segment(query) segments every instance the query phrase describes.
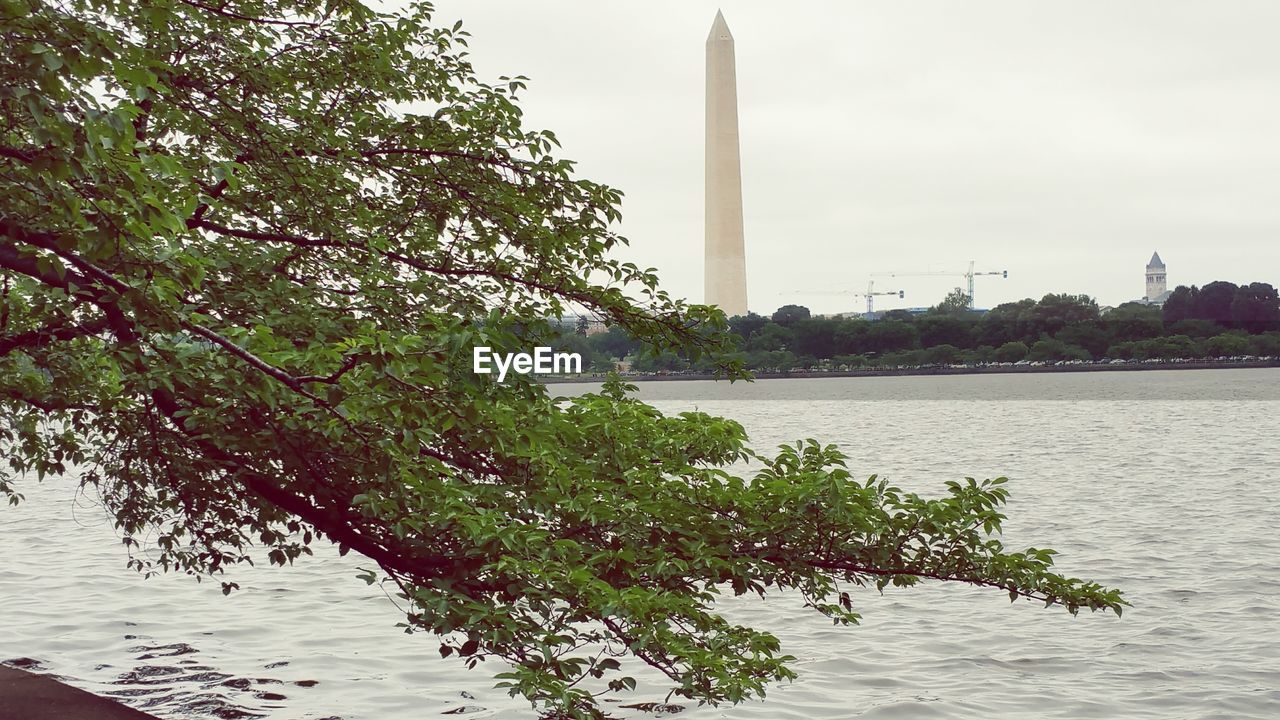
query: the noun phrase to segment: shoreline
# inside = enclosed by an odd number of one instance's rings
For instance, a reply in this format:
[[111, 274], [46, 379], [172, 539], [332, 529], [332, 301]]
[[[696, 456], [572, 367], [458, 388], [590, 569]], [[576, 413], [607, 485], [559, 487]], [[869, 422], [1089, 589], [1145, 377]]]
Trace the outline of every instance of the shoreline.
[[[1280, 360], [1261, 361], [1199, 361], [1100, 363], [1090, 363], [1035, 366], [1031, 365], [1015, 366], [994, 365], [986, 366], [930, 366], [895, 368], [821, 371], [801, 370], [786, 372], [760, 372], [753, 375], [754, 379], [795, 379], [957, 375], [1011, 374], [1046, 373], [1223, 369], [1280, 368]], [[690, 372], [662, 374], [652, 373], [621, 375], [621, 379], [626, 382], [678, 381], [700, 381], [723, 379], [715, 374]], [[575, 383], [582, 384], [603, 382], [607, 377], [602, 374], [582, 376], [539, 376], [538, 382], [552, 384]]]

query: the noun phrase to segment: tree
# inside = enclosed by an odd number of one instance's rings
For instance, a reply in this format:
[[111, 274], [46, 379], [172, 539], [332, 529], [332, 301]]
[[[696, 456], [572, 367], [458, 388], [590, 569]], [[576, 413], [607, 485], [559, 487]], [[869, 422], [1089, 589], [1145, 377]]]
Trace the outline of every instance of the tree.
[[1166, 335], [1184, 335], [1198, 339], [1205, 339], [1220, 334], [1223, 328], [1219, 323], [1205, 319], [1193, 318], [1176, 322], [1166, 328]]
[[970, 296], [960, 288], [955, 288], [937, 305], [931, 308], [929, 312], [951, 315], [964, 315], [970, 313], [971, 300]]
[[869, 352], [883, 353], [912, 349], [916, 347], [918, 342], [918, 331], [911, 323], [894, 320], [882, 320], [870, 323], [866, 336], [866, 345]]
[[1148, 341], [1147, 357], [1163, 359], [1193, 358], [1201, 355], [1200, 349], [1192, 338], [1185, 335], [1174, 335]]
[[752, 351], [776, 351], [788, 349], [794, 342], [795, 336], [792, 330], [776, 323], [770, 322], [754, 335], [746, 344], [746, 349]]
[[1061, 341], [1053, 339], [1042, 339], [1030, 346], [1027, 358], [1028, 360], [1040, 362], [1049, 362], [1062, 360], [1067, 358], [1068, 352], [1067, 346]]
[[1280, 332], [1272, 331], [1263, 334], [1255, 335], [1251, 338], [1251, 353], [1255, 355], [1264, 356], [1280, 357]]
[[884, 353], [878, 360], [878, 365], [885, 367], [916, 367], [924, 364], [925, 360], [923, 351], [916, 349]]
[[839, 321], [821, 318], [813, 318], [796, 322], [792, 328], [794, 336], [794, 350], [798, 353], [824, 359], [832, 357], [836, 352], [834, 336]]
[[1053, 335], [1069, 325], [1097, 320], [1100, 316], [1099, 308], [1095, 300], [1087, 295], [1046, 294], [1029, 312], [1032, 333]]
[[943, 344], [949, 344], [961, 348], [970, 348], [975, 345], [974, 338], [975, 322], [964, 317], [951, 314], [928, 313], [917, 318], [914, 323], [919, 333], [921, 347], [927, 348]]
[[[1064, 356], [1067, 360], [1091, 361], [1095, 358], [1095, 354], [1086, 348], [1074, 345], [1066, 345]], [[1104, 350], [1100, 354], [1105, 353], [1105, 347]]]
[[[507, 662], [502, 683], [547, 712], [601, 718], [600, 694], [635, 687], [627, 668], [638, 659], [660, 670], [679, 696], [717, 704], [763, 695], [765, 683], [795, 676], [775, 637], [716, 615], [715, 595], [795, 588], [809, 608], [839, 624], [857, 622], [850, 586], [911, 585], [930, 578], [989, 586], [1068, 609], [1123, 609], [1120, 593], [1053, 572], [1051, 551], [1010, 552], [996, 538], [1008, 492], [1003, 479], [950, 483], [940, 499], [927, 500], [876, 479], [854, 480], [837, 449], [807, 440], [766, 456], [751, 451], [739, 423], [695, 412], [665, 417], [614, 379], [601, 392], [563, 401], [519, 374], [500, 383], [471, 369], [471, 349], [482, 344], [508, 353], [559, 337], [551, 318], [588, 311], [680, 361], [717, 357], [722, 373], [738, 379], [719, 311], [670, 299], [652, 273], [613, 259], [619, 192], [572, 176], [570, 163], [553, 157], [554, 135], [523, 129], [516, 99], [524, 80], [482, 83], [468, 64], [460, 27], [434, 27], [426, 3], [388, 15], [355, 3], [274, 2], [214, 3], [2, 0], [0, 26], [7, 50], [0, 64], [0, 448], [5, 458], [0, 494], [17, 503], [31, 478], [75, 473], [113, 515], [134, 568], [214, 578], [234, 592], [234, 567], [253, 558], [290, 565], [321, 539], [368, 558], [367, 582], [385, 582], [401, 599], [407, 628], [439, 634], [441, 654], [473, 666], [485, 658]], [[757, 469], [741, 478], [729, 468], [746, 459]]]
[[783, 350], [762, 351], [748, 352], [747, 364], [751, 369], [766, 372], [788, 372], [796, 365], [797, 359], [793, 353]]
[[832, 358], [832, 364], [838, 369], [846, 369], [859, 368], [867, 365], [867, 359], [864, 355], [857, 354], [853, 355], [838, 355]]
[[595, 351], [620, 360], [638, 349], [639, 345], [621, 326], [611, 326], [605, 332], [597, 333], [588, 337], [588, 342]]
[[1027, 345], [1020, 341], [1014, 341], [1003, 344], [995, 350], [995, 356], [997, 361], [1006, 363], [1013, 362], [1018, 362], [1027, 358], [1029, 350]]
[[1205, 343], [1206, 356], [1219, 357], [1240, 356], [1250, 354], [1251, 350], [1250, 338], [1247, 334], [1233, 331], [1209, 338]]
[[1122, 342], [1158, 337], [1163, 330], [1161, 307], [1135, 302], [1129, 302], [1112, 309], [1103, 316], [1103, 327], [1110, 335], [1113, 342]]
[[867, 336], [871, 323], [861, 319], [844, 319], [839, 321], [834, 332], [833, 339], [837, 353], [853, 355], [860, 354], [867, 349]]
[[1136, 359], [1142, 359], [1145, 355], [1140, 355], [1139, 350], [1140, 343], [1147, 341], [1124, 341], [1112, 345], [1107, 351], [1106, 356], [1115, 359], [1125, 360]]
[[1036, 301], [1028, 298], [1017, 302], [1000, 304], [983, 315], [979, 322], [978, 335], [979, 342], [997, 347], [1012, 341], [1030, 341], [1036, 339], [1031, 330], [1030, 312], [1036, 305]]
[[1113, 336], [1104, 330], [1100, 321], [1086, 321], [1067, 326], [1056, 334], [1055, 338], [1069, 346], [1073, 346], [1086, 350], [1092, 358], [1102, 356], [1113, 341]]
[[754, 334], [762, 329], [770, 320], [755, 313], [749, 313], [744, 316], [736, 316], [729, 319], [729, 325], [730, 331], [739, 337], [744, 345]]
[[1199, 290], [1197, 286], [1178, 286], [1170, 294], [1161, 308], [1163, 323], [1167, 326], [1171, 326], [1181, 321], [1196, 318]]
[[779, 308], [773, 313], [772, 318], [773, 322], [784, 327], [789, 327], [800, 321], [809, 319], [811, 315], [809, 309], [803, 306], [793, 304], [789, 304]]
[[962, 351], [960, 361], [967, 364], [982, 364], [996, 362], [996, 349], [987, 345], [983, 345], [974, 349]]
[[1229, 327], [1232, 319], [1232, 305], [1239, 288], [1233, 283], [1226, 281], [1216, 281], [1203, 286], [1195, 298], [1192, 318], [1210, 321], [1224, 327]]
[[686, 370], [689, 366], [689, 362], [678, 353], [668, 350], [653, 352], [642, 352], [632, 361], [632, 368], [638, 372], [653, 373], [668, 372]]
[[1255, 282], [1238, 288], [1230, 306], [1231, 323], [1234, 327], [1246, 330], [1251, 333], [1259, 333], [1280, 329], [1280, 296], [1271, 284]]
[[939, 365], [946, 365], [956, 363], [960, 357], [960, 349], [954, 346], [947, 344], [942, 344], [927, 348], [924, 352], [925, 363]]

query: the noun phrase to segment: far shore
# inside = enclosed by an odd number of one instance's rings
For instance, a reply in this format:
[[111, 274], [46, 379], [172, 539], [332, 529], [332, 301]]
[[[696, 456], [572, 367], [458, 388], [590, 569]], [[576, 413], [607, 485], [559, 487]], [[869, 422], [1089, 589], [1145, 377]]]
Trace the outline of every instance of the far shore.
[[[1268, 368], [1280, 367], [1280, 359], [1245, 361], [1213, 360], [1134, 361], [1120, 363], [1077, 363], [1009, 365], [931, 366], [876, 368], [862, 368], [850, 370], [795, 370], [787, 372], [753, 372], [754, 379], [795, 379], [935, 375], [1003, 374], [1078, 372]], [[671, 372], [667, 373], [640, 373], [620, 374], [621, 379], [627, 382], [713, 380], [719, 379], [716, 374], [697, 372]], [[603, 382], [607, 377], [603, 374], [585, 374], [570, 376], [538, 376], [538, 381], [546, 383], [590, 383]]]

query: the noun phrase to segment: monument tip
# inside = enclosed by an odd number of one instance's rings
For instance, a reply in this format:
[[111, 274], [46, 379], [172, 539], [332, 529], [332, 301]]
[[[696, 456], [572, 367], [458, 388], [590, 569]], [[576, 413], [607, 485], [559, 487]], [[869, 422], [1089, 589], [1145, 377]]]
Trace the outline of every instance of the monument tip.
[[718, 9], [708, 38], [709, 41], [720, 40], [732, 40], [733, 38], [721, 10]]

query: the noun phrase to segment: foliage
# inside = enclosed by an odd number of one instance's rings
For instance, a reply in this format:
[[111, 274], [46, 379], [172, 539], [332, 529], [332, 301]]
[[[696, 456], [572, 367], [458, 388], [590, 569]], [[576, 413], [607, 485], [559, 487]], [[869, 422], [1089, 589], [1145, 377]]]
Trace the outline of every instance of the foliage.
[[1160, 307], [1130, 301], [1112, 309], [1104, 315], [1105, 324], [1103, 328], [1108, 331], [1112, 342], [1125, 342], [1158, 337], [1163, 333], [1162, 314]]
[[1280, 331], [1274, 331], [1263, 334], [1254, 335], [1250, 338], [1251, 348], [1251, 354], [1259, 356], [1280, 356]]
[[1212, 357], [1220, 357], [1243, 356], [1251, 353], [1252, 349], [1249, 337], [1246, 333], [1235, 331], [1210, 338], [1205, 342], [1205, 354]]
[[1253, 333], [1257, 333], [1280, 329], [1280, 293], [1270, 284], [1257, 282], [1237, 288], [1230, 307], [1231, 326]]
[[952, 314], [939, 314], [929, 313], [913, 319], [919, 333], [919, 341], [922, 347], [927, 348], [944, 344], [964, 348], [971, 348], [976, 344], [975, 322], [974, 318]]
[[795, 334], [791, 328], [778, 324], [770, 322], [752, 336], [745, 344], [746, 349], [752, 351], [779, 351], [788, 349], [794, 342]]
[[1223, 281], [1215, 281], [1206, 285], [1195, 294], [1192, 318], [1210, 321], [1227, 327], [1231, 321], [1231, 307], [1236, 295], [1238, 288], [1234, 283]]
[[1196, 316], [1196, 297], [1199, 291], [1198, 287], [1177, 286], [1170, 294], [1161, 308], [1163, 322], [1168, 326]]
[[996, 351], [996, 361], [1008, 363], [1021, 361], [1027, 358], [1029, 351], [1027, 344], [1020, 341], [1013, 341], [1002, 344]]
[[753, 335], [764, 327], [771, 320], [754, 313], [749, 313], [744, 316], [736, 316], [729, 319], [729, 327], [731, 332], [744, 341], [749, 341]]
[[934, 365], [946, 365], [955, 363], [959, 361], [961, 357], [961, 353], [960, 349], [948, 344], [932, 346], [923, 352], [926, 363]]
[[1166, 337], [1178, 335], [1185, 335], [1200, 340], [1212, 337], [1222, 332], [1224, 326], [1210, 320], [1194, 318], [1179, 321], [1168, 325], [1160, 337]]
[[1179, 286], [1173, 291], [1163, 307], [1163, 320], [1166, 326], [1171, 328], [1187, 321], [1198, 321], [1209, 323], [1218, 328], [1238, 328], [1254, 334], [1280, 330], [1280, 296], [1271, 284], [1258, 282], [1240, 286], [1226, 281], [1215, 281], [1201, 288], [1196, 286]]
[[911, 350], [918, 347], [919, 337], [919, 332], [913, 323], [898, 320], [891, 320], [883, 319], [871, 324], [866, 333], [866, 352], [873, 353], [886, 353], [898, 351]]
[[633, 370], [649, 373], [661, 373], [685, 370], [691, 366], [688, 360], [672, 349], [655, 352], [645, 352], [635, 356], [631, 366]]
[[604, 332], [595, 334], [588, 337], [588, 343], [593, 351], [609, 356], [617, 360], [622, 360], [641, 346], [622, 326], [611, 326]]
[[830, 358], [836, 353], [835, 332], [840, 323], [836, 320], [815, 318], [798, 321], [792, 327], [794, 341], [789, 345], [798, 353], [813, 356], [817, 358]]
[[863, 367], [868, 364], [868, 358], [863, 355], [836, 355], [831, 361], [833, 366], [838, 369], [845, 370], [855, 369]]
[[582, 371], [587, 372], [607, 372], [616, 370], [616, 363], [612, 357], [599, 351], [589, 337], [582, 333], [579, 328], [580, 324], [576, 324], [572, 330], [563, 326], [559, 327], [557, 336], [549, 341], [549, 346], [559, 352], [577, 353], [582, 359]]
[[[440, 653], [472, 666], [485, 659], [506, 661], [503, 683], [549, 713], [600, 718], [600, 695], [635, 687], [629, 669], [637, 658], [666, 674], [676, 695], [707, 703], [735, 702], [764, 694], [765, 683], [794, 676], [776, 638], [718, 616], [716, 596], [783, 589], [838, 625], [857, 622], [851, 589], [951, 579], [1069, 609], [1123, 609], [1118, 592], [1054, 573], [1049, 550], [1009, 551], [997, 539], [1007, 492], [1003, 479], [950, 483], [942, 498], [924, 499], [878, 479], [853, 479], [838, 451], [809, 440], [757, 456], [737, 422], [692, 412], [669, 417], [629, 397], [623, 384], [565, 401], [521, 376], [503, 382], [470, 372], [471, 348], [482, 344], [507, 353], [550, 341], [592, 343], [544, 319], [589, 312], [676, 363], [714, 361], [730, 377], [740, 377], [721, 313], [668, 298], [651, 272], [611, 259], [620, 194], [572, 175], [572, 163], [552, 157], [554, 135], [524, 130], [515, 100], [525, 81], [480, 82], [468, 64], [461, 27], [433, 27], [426, 3], [389, 16], [354, 2], [254, 1], [239, 3], [0, 0], [6, 57], [0, 62], [0, 284], [0, 443], [8, 466], [0, 490], [15, 501], [26, 478], [74, 472], [114, 515], [134, 568], [217, 578], [251, 558], [289, 565], [322, 539], [369, 558], [368, 582], [389, 582], [403, 606], [407, 628], [441, 635]], [[748, 460], [757, 468], [742, 477], [729, 470]], [[911, 342], [916, 328], [897, 323]]]
[[1034, 362], [1048, 362], [1066, 359], [1067, 355], [1067, 347], [1062, 341], [1054, 339], [1042, 339], [1030, 346], [1027, 359]]
[[781, 307], [774, 312], [771, 319], [775, 323], [784, 327], [789, 327], [800, 321], [809, 319], [811, 315], [809, 309], [803, 306], [792, 304], [788, 304]]
[[1036, 339], [1029, 326], [1030, 311], [1037, 305], [1035, 300], [1028, 298], [1017, 302], [1000, 304], [983, 315], [978, 329], [979, 339], [982, 343], [996, 346], [1015, 341], [1028, 342]]
[[[781, 308], [774, 316], [787, 318], [786, 326], [757, 315], [729, 320], [731, 333], [739, 336], [739, 345], [750, 351], [741, 358], [750, 370], [775, 370], [777, 360], [763, 353], [786, 351], [797, 353], [799, 367], [852, 366], [835, 358], [861, 357], [863, 364], [878, 366], [933, 364], [1074, 360], [1220, 357], [1223, 344], [1217, 343], [1211, 353], [1204, 341], [1234, 327], [1255, 335], [1248, 352], [1233, 352], [1225, 356], [1275, 355], [1265, 335], [1269, 328], [1280, 327], [1280, 303], [1272, 286], [1261, 282], [1237, 287], [1228, 283], [1214, 283], [1216, 293], [1225, 297], [1225, 286], [1235, 288], [1230, 306], [1231, 320], [1225, 323], [1197, 317], [1184, 317], [1173, 322], [1158, 306], [1129, 302], [1103, 313], [1094, 299], [1082, 295], [1054, 294], [1002, 304], [985, 313], [943, 313], [936, 308], [919, 315], [897, 310], [871, 321], [860, 318], [821, 318], [795, 319], [798, 305]], [[1182, 287], [1175, 291], [1169, 302], [1192, 308], [1199, 297], [1199, 289]], [[1195, 341], [1190, 343], [1167, 339], [1184, 335]], [[742, 337], [738, 329], [751, 333]], [[1229, 345], [1239, 350], [1238, 341]]]
[[1112, 342], [1113, 335], [1109, 332], [1103, 322], [1094, 320], [1087, 320], [1082, 322], [1068, 325], [1057, 333], [1053, 338], [1063, 343], [1069, 350], [1079, 350], [1085, 352], [1091, 357], [1102, 357]]
[[973, 365], [991, 363], [997, 362], [996, 355], [996, 349], [988, 345], [981, 345], [976, 348], [963, 350], [960, 354], [960, 362], [964, 364]]
[[939, 304], [930, 309], [930, 312], [951, 315], [960, 315], [967, 314], [971, 309], [971, 298], [962, 288], [955, 288], [953, 291], [949, 292]]
[[1030, 310], [1031, 330], [1036, 334], [1053, 335], [1069, 326], [1097, 320], [1100, 316], [1099, 306], [1093, 299], [1085, 295], [1047, 294]]

